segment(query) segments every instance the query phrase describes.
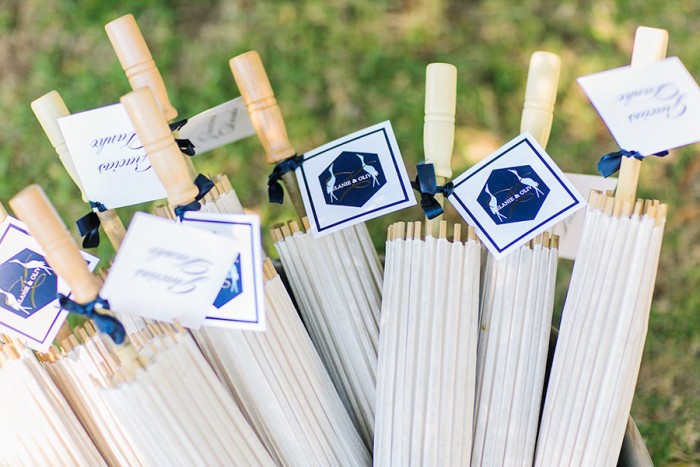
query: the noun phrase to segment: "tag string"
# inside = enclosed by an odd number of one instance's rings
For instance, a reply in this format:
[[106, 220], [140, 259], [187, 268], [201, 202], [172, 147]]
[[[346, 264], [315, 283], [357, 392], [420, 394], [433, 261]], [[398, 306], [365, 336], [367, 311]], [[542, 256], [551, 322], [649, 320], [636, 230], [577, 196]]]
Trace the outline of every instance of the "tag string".
[[94, 248], [98, 246], [100, 241], [99, 230], [101, 223], [100, 219], [96, 212], [105, 212], [107, 209], [102, 203], [98, 202], [89, 201], [90, 206], [93, 208], [90, 212], [76, 221], [76, 225], [81, 237], [83, 237], [82, 248]]
[[[188, 156], [192, 157], [196, 155], [195, 146], [189, 139], [175, 138], [175, 142], [176, 142], [181, 152]], [[177, 122], [174, 122], [169, 125], [170, 129], [172, 132], [180, 130], [188, 121], [186, 118]]]
[[295, 170], [303, 164], [303, 155], [295, 155], [290, 158], [276, 164], [272, 172], [268, 178], [268, 192], [269, 202], [272, 203], [282, 204], [284, 197], [284, 190], [279, 182], [283, 175]]
[[98, 330], [110, 336], [116, 345], [123, 344], [126, 334], [125, 329], [118, 319], [108, 314], [99, 312], [99, 310], [109, 310], [109, 302], [99, 297], [85, 304], [79, 304], [59, 292], [58, 297], [59, 303], [61, 308], [69, 312], [83, 316], [93, 320]]
[[[598, 170], [601, 175], [606, 178], [614, 174], [619, 171], [621, 166], [623, 157], [632, 157], [639, 160], [643, 160], [646, 156], [641, 155], [638, 151], [621, 149], [621, 150], [604, 155], [600, 160], [597, 165]], [[662, 151], [649, 156], [664, 157], [670, 153], [667, 151]]]
[[446, 198], [450, 196], [454, 190], [453, 182], [449, 182], [442, 186], [437, 186], [435, 171], [432, 163], [422, 162], [416, 165], [417, 171], [416, 180], [411, 183], [412, 187], [421, 194], [421, 201], [420, 205], [428, 219], [433, 219], [444, 213], [444, 210], [440, 204], [435, 198], [435, 194], [441, 194]]
[[215, 185], [213, 181], [201, 174], [198, 174], [193, 183], [198, 187], [198, 193], [193, 201], [187, 204], [178, 206], [173, 209], [178, 219], [183, 220], [184, 213], [188, 211], [199, 211], [201, 207], [200, 201], [208, 194]]

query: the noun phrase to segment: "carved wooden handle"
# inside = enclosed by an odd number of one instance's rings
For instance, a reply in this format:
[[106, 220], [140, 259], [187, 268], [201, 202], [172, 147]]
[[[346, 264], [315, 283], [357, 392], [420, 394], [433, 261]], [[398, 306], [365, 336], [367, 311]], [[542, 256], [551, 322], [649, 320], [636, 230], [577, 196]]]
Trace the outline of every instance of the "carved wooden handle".
[[186, 163], [173, 136], [167, 123], [159, 109], [154, 96], [149, 88], [144, 87], [122, 96], [121, 101], [148, 156], [150, 162], [157, 175], [167, 192], [169, 203], [174, 206], [187, 204], [193, 201], [198, 192], [189, 175]]
[[456, 101], [456, 90], [457, 70], [455, 66], [447, 63], [430, 63], [426, 69], [426, 86], [424, 132], [423, 136], [425, 157], [426, 161], [434, 164], [436, 176], [446, 178], [451, 178], [452, 172], [450, 165], [454, 142]]
[[155, 95], [161, 110], [167, 121], [173, 120], [177, 115], [177, 111], [170, 102], [164, 82], [141, 32], [132, 14], [127, 14], [105, 25], [106, 32], [133, 90], [143, 87], [149, 87]]
[[86, 262], [81, 255], [75, 242], [71, 237], [60, 217], [40, 186], [35, 184], [28, 187], [21, 191], [10, 200], [10, 205], [20, 220], [27, 224], [31, 234], [38, 242], [44, 251], [46, 259], [50, 266], [70, 287], [73, 293], [73, 299], [77, 302], [83, 304], [95, 299], [99, 293], [100, 285], [98, 279], [89, 272]]
[[521, 132], [529, 131], [542, 147], [546, 147], [551, 130], [554, 106], [556, 99], [557, 89], [561, 65], [561, 61], [557, 54], [539, 51], [532, 54], [528, 74], [523, 111], [521, 118]]
[[273, 164], [297, 154], [288, 139], [285, 123], [280, 109], [275, 98], [267, 75], [259, 55], [256, 51], [250, 51], [232, 58], [229, 62], [232, 73], [246, 105], [253, 125], [266, 153], [266, 162]]

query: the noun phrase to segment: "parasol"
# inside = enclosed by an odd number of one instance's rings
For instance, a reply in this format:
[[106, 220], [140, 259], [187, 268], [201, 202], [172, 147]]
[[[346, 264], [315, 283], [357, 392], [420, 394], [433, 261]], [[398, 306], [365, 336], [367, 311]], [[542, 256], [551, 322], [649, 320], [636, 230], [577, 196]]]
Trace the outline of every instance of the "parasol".
[[288, 140], [285, 124], [258, 52], [251, 51], [230, 59], [231, 69], [259, 138], [265, 149], [267, 162], [277, 164], [268, 184], [272, 194], [281, 202], [281, 193], [275, 194], [275, 177], [279, 175], [299, 216], [305, 224], [306, 232], [295, 222], [273, 232], [275, 245], [290, 282], [291, 288], [309, 333], [349, 413], [368, 447], [372, 447], [375, 407], [375, 397], [379, 315], [381, 304], [382, 268], [366, 227], [363, 222], [317, 239], [313, 238], [306, 224], [305, 213], [294, 171], [300, 159]]
[[[342, 404], [307, 334], [279, 277], [269, 261], [265, 262], [267, 329], [263, 332], [245, 331], [204, 326], [192, 332], [210, 363], [237, 399], [277, 462], [290, 465], [343, 463], [349, 465], [366, 465], [370, 463], [369, 455]], [[122, 100], [144, 146], [154, 169], [168, 192], [171, 208], [192, 203], [197, 190], [181, 161], [180, 153], [151, 93], [145, 88], [123, 96]], [[208, 195], [203, 201], [202, 211], [241, 213], [240, 203], [232, 203], [230, 186], [222, 178], [220, 186], [225, 196]]]
[[[613, 465], [618, 457], [628, 419], [644, 345], [667, 207], [654, 200], [634, 200], [639, 172], [639, 161], [628, 159], [623, 161], [616, 196], [591, 192], [580, 245], [566, 299], [545, 402], [536, 456], [536, 465]], [[667, 42], [667, 31], [640, 27], [636, 34], [631, 66], [641, 66], [665, 57]]]

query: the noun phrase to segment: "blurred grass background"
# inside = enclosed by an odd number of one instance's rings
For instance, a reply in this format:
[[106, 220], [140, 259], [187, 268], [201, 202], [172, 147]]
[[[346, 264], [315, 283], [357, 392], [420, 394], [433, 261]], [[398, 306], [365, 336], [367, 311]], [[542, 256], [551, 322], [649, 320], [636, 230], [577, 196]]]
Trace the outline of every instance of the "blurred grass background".
[[[700, 68], [700, 41], [697, 37], [700, 3], [695, 0], [550, 1], [346, 0], [228, 0], [201, 0], [197, 2], [153, 0], [107, 2], [96, 0], [4, 0], [0, 1], [0, 109], [4, 112], [0, 129], [0, 200], [4, 202], [25, 185], [40, 181], [68, 224], [86, 212], [78, 191], [64, 171], [30, 109], [29, 102], [55, 88], [73, 113], [117, 102], [130, 89], [102, 26], [125, 13], [134, 13], [182, 119], [239, 95], [228, 67], [228, 59], [251, 48], [259, 50], [287, 122], [289, 137], [299, 152], [390, 118], [411, 175], [422, 156], [422, 133], [425, 65], [436, 60], [452, 63], [458, 67], [457, 127], [454, 162], [455, 176], [517, 134], [528, 63], [532, 51], [545, 50], [560, 54], [563, 63], [549, 152], [565, 172], [594, 173], [597, 159], [617, 146], [575, 82], [575, 77], [628, 64], [635, 28], [639, 25], [667, 28], [670, 33], [669, 56], [678, 55], [697, 79]], [[668, 202], [670, 209], [648, 336], [633, 414], [657, 465], [700, 465], [700, 166], [697, 145], [674, 151], [670, 157], [645, 161], [638, 194]], [[262, 216], [265, 231], [275, 223], [294, 217], [290, 206], [267, 205], [265, 181], [270, 169], [263, 161], [261, 145], [253, 138], [209, 152], [194, 161], [199, 171], [228, 174], [244, 205]], [[393, 220], [421, 218], [417, 208], [368, 223], [378, 249], [382, 250], [386, 226]], [[562, 261], [556, 307], [560, 310], [572, 264]], [[113, 253], [105, 240], [98, 253], [106, 261]], [[124, 209], [122, 216], [126, 223], [132, 211]], [[267, 252], [275, 252], [266, 238]]]

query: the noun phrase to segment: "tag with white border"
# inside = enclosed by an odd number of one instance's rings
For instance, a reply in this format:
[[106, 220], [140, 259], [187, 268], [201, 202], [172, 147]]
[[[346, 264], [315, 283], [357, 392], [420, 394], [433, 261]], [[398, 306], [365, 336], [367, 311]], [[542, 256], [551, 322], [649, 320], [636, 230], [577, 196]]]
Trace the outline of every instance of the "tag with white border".
[[[0, 226], [0, 331], [19, 339], [32, 349], [42, 352], [47, 352], [69, 312], [61, 310], [57, 298], [57, 293], [70, 296], [70, 289], [66, 283], [62, 281], [44, 259], [43, 251], [34, 238], [29, 235], [25, 224], [9, 215]], [[80, 251], [91, 272], [97, 266], [99, 259], [87, 253]]]
[[622, 67], [578, 78], [578, 82], [608, 127], [620, 148], [627, 150], [635, 150], [645, 156], [700, 141], [700, 88], [688, 71], [677, 57], [671, 57], [643, 67]]
[[202, 325], [235, 259], [236, 249], [229, 239], [188, 225], [137, 211], [134, 216], [105, 282], [100, 295], [110, 302], [111, 309], [157, 320], [171, 322], [177, 319], [184, 327], [197, 328]]
[[312, 236], [319, 237], [380, 216], [415, 205], [416, 201], [390, 122], [385, 121], [326, 144], [305, 154], [303, 164], [296, 171], [304, 203], [311, 226]]
[[260, 220], [257, 215], [235, 214], [220, 214], [196, 212], [185, 212], [183, 223], [226, 237], [236, 248], [236, 259], [231, 265], [229, 272], [206, 318], [204, 325], [255, 331], [265, 331], [265, 300], [263, 284], [262, 252], [260, 230]]
[[[585, 215], [585, 210], [580, 210], [557, 224], [552, 228], [552, 233], [560, 237], [558, 254], [559, 258], [574, 260], [576, 256], [582, 232]], [[604, 192], [614, 190], [617, 184], [617, 179], [613, 177], [605, 178], [601, 176], [582, 174], [565, 173], [566, 177], [575, 187], [582, 197], [587, 198], [591, 190], [596, 190]]]
[[491, 253], [499, 259], [586, 205], [585, 201], [531, 134], [527, 132], [512, 140], [454, 180], [454, 192], [448, 199], [466, 221], [476, 229], [479, 236]]
[[91, 201], [101, 203], [109, 209], [117, 208], [165, 198], [167, 194], [151, 165], [123, 105], [119, 103], [59, 118], [58, 122], [85, 193]]
[[178, 138], [189, 139], [194, 146], [196, 156], [225, 145], [254, 135], [255, 131], [242, 98], [239, 97], [207, 110], [188, 119], [186, 124], [179, 131]]

